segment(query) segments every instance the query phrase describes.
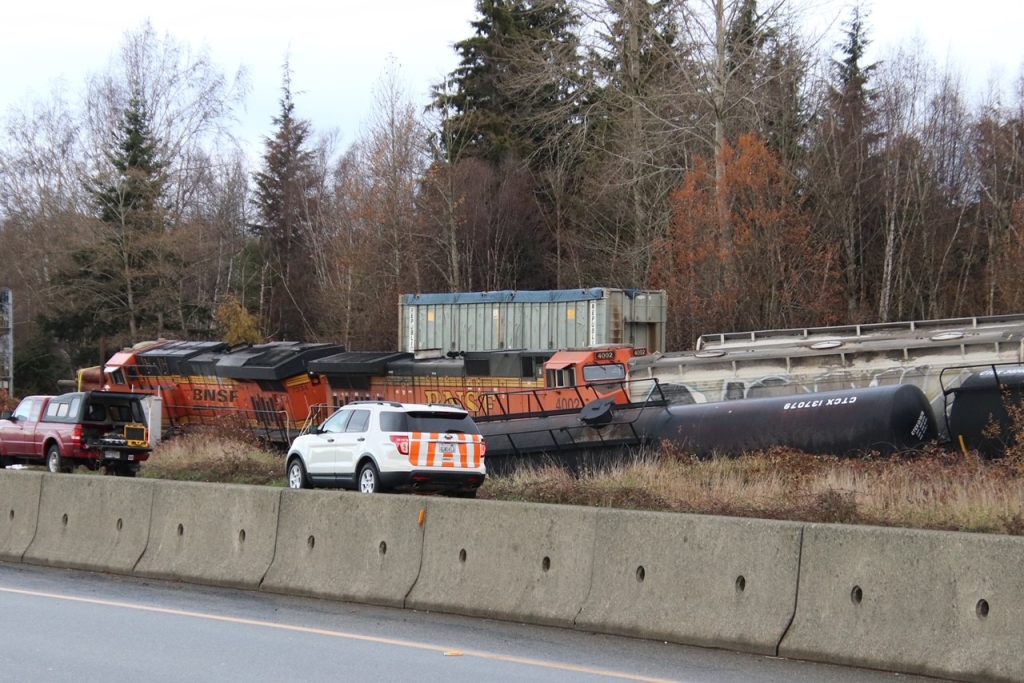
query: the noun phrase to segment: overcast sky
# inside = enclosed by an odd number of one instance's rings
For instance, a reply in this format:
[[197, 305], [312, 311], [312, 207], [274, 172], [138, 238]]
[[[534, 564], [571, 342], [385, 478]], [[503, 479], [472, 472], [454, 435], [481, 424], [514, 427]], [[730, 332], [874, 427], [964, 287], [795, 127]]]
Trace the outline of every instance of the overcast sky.
[[[166, 33], [195, 49], [208, 47], [215, 63], [229, 75], [241, 66], [247, 68], [252, 88], [240, 118], [239, 134], [252, 146], [270, 130], [279, 94], [282, 62], [290, 54], [298, 114], [311, 120], [318, 131], [337, 129], [345, 146], [355, 139], [369, 116], [373, 90], [392, 57], [413, 101], [426, 105], [430, 86], [458, 64], [451, 44], [470, 35], [476, 0], [336, 0], [329, 2], [294, 0], [282, 3], [175, 0], [151, 3], [140, 0], [13, 0], [6, 5], [0, 25], [0, 115], [49, 94], [55, 82], [62, 82], [70, 97], [80, 92], [88, 74], [104, 70], [116, 53], [126, 32], [136, 30], [148, 19], [160, 35]], [[1024, 22], [1024, 0], [865, 0], [873, 40], [871, 59], [878, 59], [897, 45], [921, 39], [933, 58], [960, 70], [972, 95], [979, 96], [992, 78], [1002, 79], [1004, 89], [1020, 74], [1024, 58], [1024, 44], [1019, 34]], [[809, 21], [821, 26], [832, 24], [838, 12], [850, 5], [840, 0], [805, 0], [815, 7]], [[839, 40], [837, 22], [825, 43], [830, 45]]]

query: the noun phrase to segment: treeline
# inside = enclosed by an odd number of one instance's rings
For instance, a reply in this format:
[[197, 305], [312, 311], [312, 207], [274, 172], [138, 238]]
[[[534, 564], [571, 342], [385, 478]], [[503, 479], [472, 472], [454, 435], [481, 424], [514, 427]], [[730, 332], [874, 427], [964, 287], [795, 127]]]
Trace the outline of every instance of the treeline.
[[126, 36], [118, 61], [88, 81], [79, 100], [56, 90], [49, 99], [8, 113], [0, 151], [0, 284], [13, 287], [16, 299], [16, 383], [20, 390], [48, 390], [75, 367], [95, 364], [123, 345], [154, 337], [334, 341], [355, 349], [395, 349], [399, 293], [585, 287], [655, 287], [669, 290], [670, 348], [687, 348], [698, 332], [1024, 311], [1024, 77], [1015, 92], [970, 99], [959, 79], [915, 51], [900, 51], [875, 64], [865, 61], [871, 23], [855, 7], [840, 19], [840, 41], [827, 45], [802, 32], [803, 19], [788, 0], [479, 0], [471, 34], [455, 46], [462, 62], [434, 91], [428, 107], [413, 102], [394, 71], [380, 79], [369, 126], [351, 147], [340, 151], [327, 123], [305, 120], [285, 63], [278, 114], [269, 123], [260, 160], [250, 161], [232, 138], [233, 117], [248, 92], [244, 73], [227, 75], [209, 59], [146, 25]]

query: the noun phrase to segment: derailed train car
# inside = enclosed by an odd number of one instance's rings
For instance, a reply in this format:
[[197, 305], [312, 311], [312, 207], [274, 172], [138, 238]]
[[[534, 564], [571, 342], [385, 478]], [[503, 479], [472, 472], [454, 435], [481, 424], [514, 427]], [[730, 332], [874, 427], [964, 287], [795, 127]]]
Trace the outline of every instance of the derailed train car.
[[971, 373], [957, 385], [946, 391], [950, 402], [948, 410], [948, 427], [951, 441], [964, 452], [976, 451], [988, 458], [998, 457], [1011, 448], [1021, 445], [1024, 438], [1024, 365], [992, 365], [985, 369], [973, 368]]
[[700, 404], [673, 404], [661, 399], [623, 406], [606, 399], [595, 401], [576, 413], [479, 420], [480, 429], [487, 439], [490, 468], [499, 473], [513, 470], [524, 464], [542, 464], [549, 461], [552, 454], [560, 454], [559, 462], [572, 466], [604, 460], [610, 451], [668, 444], [698, 457], [729, 456], [781, 446], [806, 452], [852, 457], [871, 453], [886, 454], [920, 447], [936, 438], [936, 424], [924, 394], [916, 386], [902, 385], [819, 393], [796, 397], [778, 397]]
[[[832, 439], [832, 450], [855, 441], [866, 449], [889, 442], [880, 427], [869, 434], [850, 431], [864, 416], [831, 420], [810, 408], [808, 421], [759, 418], [788, 403], [811, 405], [825, 392], [908, 385], [921, 389], [930, 403], [928, 433], [946, 431], [946, 404], [951, 396], [938, 377], [947, 369], [966, 363], [1020, 363], [1024, 358], [1024, 317], [1005, 316], [998, 319], [962, 319], [904, 324], [886, 324], [883, 329], [821, 328], [727, 343], [728, 348], [704, 348], [699, 351], [649, 355], [625, 345], [564, 351], [500, 350], [426, 357], [422, 354], [349, 352], [337, 345], [284, 342], [233, 348], [219, 342], [150, 342], [118, 353], [103, 367], [82, 371], [82, 388], [160, 392], [164, 400], [165, 424], [175, 427], [229, 420], [281, 444], [350, 401], [370, 399], [460, 404], [488, 425], [493, 455], [549, 449], [563, 455], [578, 433], [610, 448], [674, 437], [694, 450], [732, 451], [737, 447], [758, 448], [781, 444], [817, 451], [816, 443], [780, 433], [782, 424]], [[617, 418], [609, 428], [586, 414], [594, 405], [613, 406]], [[654, 415], [674, 415], [686, 428], [672, 427]], [[955, 387], [972, 372], [961, 368], [950, 383]], [[972, 433], [964, 432], [964, 444], [979, 441]], [[971, 399], [967, 394], [958, 404], [962, 412]], [[524, 428], [523, 417], [538, 420]], [[749, 430], [751, 419], [764, 428]], [[781, 403], [755, 403], [776, 397]]]

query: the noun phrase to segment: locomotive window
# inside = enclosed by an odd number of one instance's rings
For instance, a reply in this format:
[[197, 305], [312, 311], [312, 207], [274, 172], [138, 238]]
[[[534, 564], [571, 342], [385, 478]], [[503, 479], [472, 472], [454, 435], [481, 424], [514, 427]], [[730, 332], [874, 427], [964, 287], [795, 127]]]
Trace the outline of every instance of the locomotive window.
[[118, 369], [109, 374], [114, 384], [119, 385], [125, 385], [125, 379], [124, 374], [121, 369]]
[[571, 387], [576, 385], [575, 374], [575, 368], [571, 367], [565, 369], [553, 370], [549, 370], [547, 374], [547, 386], [553, 388]]
[[366, 410], [352, 410], [352, 416], [347, 425], [345, 431], [349, 433], [361, 433], [366, 431], [369, 421], [370, 411]]
[[619, 364], [608, 364], [606, 365], [591, 365], [583, 367], [583, 375], [586, 382], [618, 381], [625, 379], [625, 369], [623, 365]]

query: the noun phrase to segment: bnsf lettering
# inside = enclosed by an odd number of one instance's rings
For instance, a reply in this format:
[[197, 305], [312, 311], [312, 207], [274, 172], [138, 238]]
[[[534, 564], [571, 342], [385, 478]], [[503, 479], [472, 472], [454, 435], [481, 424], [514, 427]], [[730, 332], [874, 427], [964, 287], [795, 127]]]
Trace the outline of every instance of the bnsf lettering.
[[472, 391], [426, 390], [424, 394], [425, 402], [430, 403], [449, 404], [461, 407], [471, 412], [487, 412], [493, 409], [494, 397], [489, 395], [483, 395], [479, 392]]
[[194, 388], [192, 397], [194, 402], [204, 402], [235, 403], [238, 399], [238, 391], [225, 389], [208, 389]]
[[808, 408], [815, 408], [823, 406], [830, 406], [847, 405], [855, 403], [857, 399], [856, 395], [851, 397], [835, 398], [824, 400], [803, 401], [787, 403], [784, 406], [783, 410], [794, 410]]

